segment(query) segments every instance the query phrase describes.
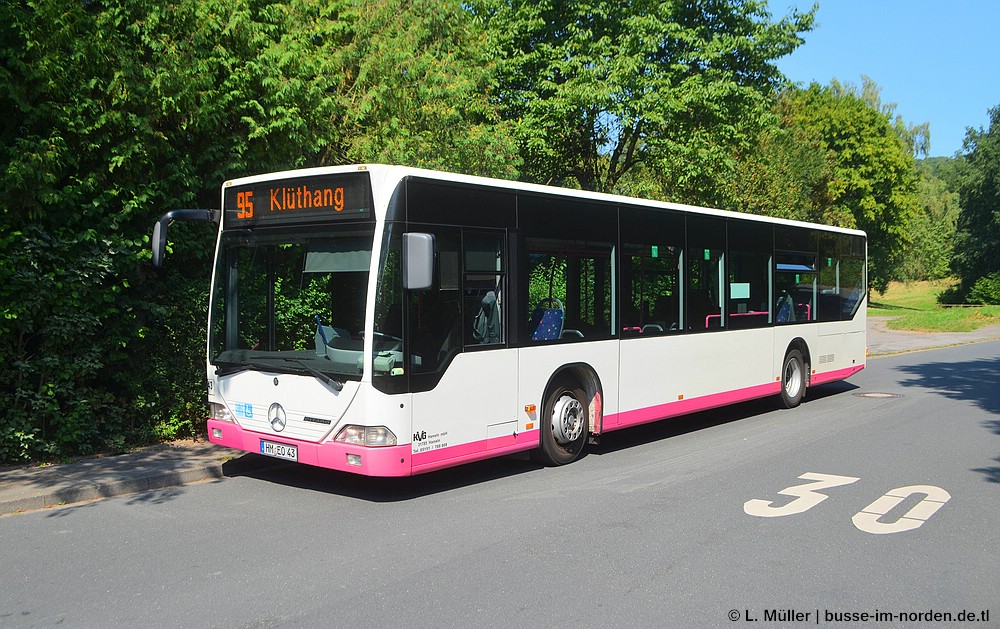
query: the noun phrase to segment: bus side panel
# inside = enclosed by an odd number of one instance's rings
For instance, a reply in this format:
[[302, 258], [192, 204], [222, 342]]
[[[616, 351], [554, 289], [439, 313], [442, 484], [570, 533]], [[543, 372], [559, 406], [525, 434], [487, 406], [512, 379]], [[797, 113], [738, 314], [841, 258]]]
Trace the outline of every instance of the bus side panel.
[[847, 332], [839, 334], [819, 336], [812, 358], [810, 381], [810, 385], [814, 386], [847, 378], [864, 369], [866, 365], [866, 334], [862, 332]]
[[[810, 355], [817, 345], [816, 341], [818, 337], [817, 326], [813, 324], [803, 324], [801, 325], [794, 325], [774, 326], [774, 333], [773, 371], [776, 378], [780, 375], [785, 354], [792, 343], [799, 339], [805, 343]], [[809, 356], [803, 356], [805, 360], [809, 361]]]
[[772, 328], [628, 339], [622, 341], [620, 387], [622, 412], [612, 420], [615, 426], [623, 427], [777, 393], [772, 368], [774, 349], [774, 333]]
[[864, 330], [851, 329], [852, 322], [832, 323], [781, 326], [775, 328], [775, 345], [774, 362], [775, 378], [779, 376], [787, 348], [798, 339], [806, 343], [807, 353], [804, 357], [808, 362], [811, 386], [844, 379], [863, 369], [865, 365], [865, 343], [866, 335]]
[[[599, 411], [605, 417], [617, 414], [619, 401], [616, 383], [619, 360], [619, 340], [602, 341], [521, 347], [519, 358], [519, 382], [517, 394], [518, 406], [523, 417], [525, 405], [534, 404], [537, 408], [531, 419], [537, 429], [544, 420], [543, 397], [546, 392], [545, 388], [557, 371], [567, 366], [587, 366], [594, 372], [602, 389], [600, 398], [595, 401], [600, 406]], [[595, 426], [596, 430], [601, 431], [601, 426]]]
[[815, 346], [812, 350], [811, 377], [811, 384], [816, 385], [843, 379], [863, 369], [866, 365], [867, 337], [863, 312], [855, 317], [855, 321], [845, 321], [820, 324]]
[[426, 471], [490, 456], [504, 452], [528, 449], [537, 445], [537, 434], [526, 429], [526, 415], [517, 412], [517, 383], [518, 369], [516, 348], [458, 353], [433, 390], [412, 394], [412, 453], [414, 472]]

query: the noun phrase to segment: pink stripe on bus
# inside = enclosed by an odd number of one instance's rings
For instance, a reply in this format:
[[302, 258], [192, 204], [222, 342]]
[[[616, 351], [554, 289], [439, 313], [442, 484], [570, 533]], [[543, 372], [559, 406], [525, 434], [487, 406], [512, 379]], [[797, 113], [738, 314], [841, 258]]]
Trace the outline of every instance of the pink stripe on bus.
[[627, 411], [605, 417], [605, 431], [632, 426], [686, 414], [691, 413], [776, 394], [780, 391], [780, 382], [775, 382], [762, 385], [662, 404], [654, 406]]
[[[606, 416], [604, 420], [604, 431], [618, 429], [710, 409], [778, 394], [781, 389], [781, 382], [775, 382], [683, 400], [623, 412]], [[812, 375], [810, 384], [813, 386], [846, 379], [862, 370], [865, 365], [856, 365], [848, 368]]]
[[[459, 464], [537, 448], [540, 442], [540, 430], [535, 430], [513, 434], [508, 438], [501, 440], [494, 439], [477, 441], [414, 454], [412, 456], [414, 474], [427, 472]], [[489, 447], [495, 444], [499, 447]]]
[[[399, 446], [374, 448], [336, 442], [315, 443], [273, 435], [259, 433], [245, 429], [234, 423], [208, 419], [208, 429], [209, 439], [212, 443], [253, 453], [260, 453], [260, 444], [262, 440], [289, 445], [296, 446], [298, 454], [298, 462], [311, 465], [353, 473], [374, 476], [409, 476], [411, 472], [411, 448], [409, 444]], [[348, 464], [348, 454], [360, 456], [360, 465]], [[221, 430], [221, 437], [214, 437], [213, 429]]]
[[811, 385], [818, 385], [845, 379], [859, 372], [864, 369], [865, 365], [855, 365], [848, 368], [822, 373], [816, 373], [811, 376]]

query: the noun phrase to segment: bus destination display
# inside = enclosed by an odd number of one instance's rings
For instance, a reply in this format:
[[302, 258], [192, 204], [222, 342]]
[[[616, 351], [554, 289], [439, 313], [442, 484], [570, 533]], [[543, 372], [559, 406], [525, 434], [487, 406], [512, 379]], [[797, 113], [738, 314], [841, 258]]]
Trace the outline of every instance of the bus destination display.
[[255, 184], [226, 188], [224, 206], [225, 220], [228, 227], [245, 227], [266, 224], [290, 224], [331, 220], [364, 219], [372, 217], [372, 198], [368, 173], [352, 173], [260, 182]]

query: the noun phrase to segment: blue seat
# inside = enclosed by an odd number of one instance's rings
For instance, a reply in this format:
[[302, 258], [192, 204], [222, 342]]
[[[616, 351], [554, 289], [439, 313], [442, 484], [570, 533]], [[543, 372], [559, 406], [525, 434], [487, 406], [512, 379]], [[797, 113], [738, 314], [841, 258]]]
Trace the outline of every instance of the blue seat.
[[531, 341], [539, 341], [556, 340], [561, 338], [565, 317], [562, 303], [557, 298], [548, 298], [540, 301], [532, 314], [531, 325], [534, 329], [531, 337]]

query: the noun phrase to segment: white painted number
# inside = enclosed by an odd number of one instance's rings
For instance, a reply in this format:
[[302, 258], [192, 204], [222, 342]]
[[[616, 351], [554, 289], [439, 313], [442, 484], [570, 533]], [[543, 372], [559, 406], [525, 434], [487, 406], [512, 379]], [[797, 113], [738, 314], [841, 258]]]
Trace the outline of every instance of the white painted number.
[[815, 506], [828, 498], [826, 494], [819, 493], [818, 490], [850, 484], [856, 482], [860, 478], [808, 472], [798, 478], [816, 481], [811, 483], [789, 487], [778, 492], [778, 494], [797, 497], [796, 499], [782, 506], [774, 507], [772, 502], [759, 499], [753, 499], [744, 503], [744, 511], [749, 515], [761, 517], [779, 517], [801, 513]]
[[[890, 490], [882, 496], [853, 516], [852, 521], [859, 530], [875, 534], [886, 534], [912, 530], [918, 528], [947, 502], [951, 497], [948, 492], [936, 486], [922, 485], [914, 485]], [[894, 522], [879, 522], [878, 519], [890, 511], [912, 494], [927, 494], [922, 500]]]
[[[852, 521], [859, 530], [874, 534], [889, 534], [917, 529], [952, 498], [944, 489], [929, 485], [913, 485], [891, 489], [852, 517]], [[744, 503], [744, 511], [749, 515], [761, 517], [779, 517], [805, 512], [829, 497], [817, 491], [855, 483], [860, 478], [808, 472], [798, 477], [815, 482], [789, 487], [778, 492], [782, 495], [792, 496], [796, 499], [782, 506], [774, 507], [772, 502], [753, 498]], [[880, 518], [890, 512], [907, 498], [915, 494], [925, 494], [924, 498], [893, 522], [879, 522]]]

